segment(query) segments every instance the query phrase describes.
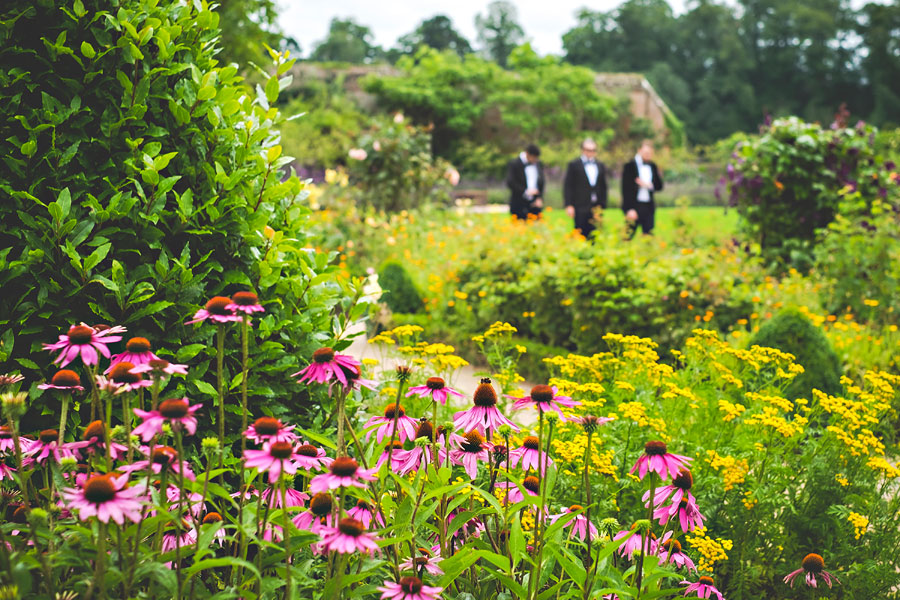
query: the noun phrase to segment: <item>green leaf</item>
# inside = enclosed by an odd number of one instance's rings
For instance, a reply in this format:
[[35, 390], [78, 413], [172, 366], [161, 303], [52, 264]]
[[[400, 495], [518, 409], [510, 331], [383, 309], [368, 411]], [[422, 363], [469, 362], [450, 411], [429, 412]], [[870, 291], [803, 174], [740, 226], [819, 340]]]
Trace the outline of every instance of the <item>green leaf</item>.
[[200, 392], [210, 396], [217, 397], [218, 393], [216, 389], [210, 384], [204, 381], [195, 381], [195, 385]]
[[93, 59], [96, 55], [96, 52], [90, 43], [86, 41], [83, 41], [80, 46], [80, 50], [83, 56], [89, 59]]
[[277, 100], [279, 92], [279, 84], [277, 76], [271, 76], [267, 82], [265, 88], [265, 96], [269, 103], [273, 103]]
[[196, 344], [191, 344], [181, 347], [176, 353], [176, 360], [180, 363], [186, 362], [192, 359], [207, 346], [204, 344], [194, 343]]
[[30, 157], [35, 153], [37, 145], [35, 140], [30, 140], [21, 145], [20, 150], [23, 155]]
[[279, 158], [282, 152], [282, 145], [276, 145], [269, 148], [267, 152], [267, 162], [272, 163]]
[[197, 93], [197, 100], [203, 101], [211, 99], [216, 96], [216, 89], [212, 86], [204, 86], [199, 89]]

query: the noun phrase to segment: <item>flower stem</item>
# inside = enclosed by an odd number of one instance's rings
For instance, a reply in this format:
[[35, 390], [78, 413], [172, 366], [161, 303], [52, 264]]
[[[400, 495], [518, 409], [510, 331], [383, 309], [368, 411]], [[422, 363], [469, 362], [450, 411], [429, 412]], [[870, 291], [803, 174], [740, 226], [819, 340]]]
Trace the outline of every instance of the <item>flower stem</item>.
[[293, 591], [291, 573], [291, 558], [290, 529], [291, 523], [288, 515], [286, 499], [286, 483], [284, 482], [283, 471], [279, 473], [279, 486], [282, 497], [282, 510], [283, 532], [285, 551], [285, 573], [286, 589], [285, 600], [293, 600]]
[[587, 432], [587, 443], [584, 460], [584, 482], [586, 502], [585, 505], [585, 512], [587, 536], [587, 556], [591, 561], [586, 570], [583, 600], [588, 600], [592, 587], [591, 579], [593, 563], [591, 525], [590, 515], [592, 499], [591, 494], [590, 472], [592, 457], [592, 450], [591, 441], [593, 430], [589, 429]]
[[61, 400], [61, 408], [60, 423], [58, 431], [59, 435], [59, 443], [61, 446], [64, 442], [64, 437], [67, 421], [67, 416], [68, 408], [71, 396], [68, 392], [63, 392]]
[[[543, 551], [545, 546], [545, 539], [547, 525], [545, 519], [545, 512], [547, 489], [546, 475], [548, 467], [550, 446], [553, 435], [554, 421], [548, 422], [548, 435], [542, 463], [540, 453], [538, 460], [538, 467], [540, 475], [540, 500], [536, 522], [541, 524], [540, 532], [542, 537], [535, 536], [535, 541], [537, 552], [537, 556], [535, 570], [535, 583], [532, 597], [536, 600], [538, 596]], [[543, 411], [541, 411], [541, 424], [543, 420]], [[541, 445], [539, 442], [539, 453]]]
[[342, 389], [338, 394], [336, 411], [337, 413], [337, 456], [344, 456], [346, 453], [345, 431], [344, 424], [346, 419], [345, 412], [345, 404], [346, 398], [349, 393], [349, 389]]
[[219, 444], [223, 451], [220, 455], [219, 459], [219, 469], [223, 467], [225, 440], [225, 432], [224, 391], [224, 374], [223, 370], [224, 354], [224, 343], [225, 325], [220, 322], [217, 326], [217, 380], [218, 402], [218, 430]]
[[[241, 331], [242, 363], [241, 396], [242, 404], [242, 432], [247, 430], [248, 424], [247, 396], [248, 378], [248, 341], [249, 315], [243, 314]], [[246, 437], [241, 435], [241, 446], [242, 454], [246, 449]]]
[[107, 523], [99, 522], [98, 527], [97, 552], [95, 575], [95, 580], [99, 587], [99, 596], [100, 600], [106, 599], [106, 584], [105, 580], [106, 572], [106, 562], [107, 554], [106, 547]]

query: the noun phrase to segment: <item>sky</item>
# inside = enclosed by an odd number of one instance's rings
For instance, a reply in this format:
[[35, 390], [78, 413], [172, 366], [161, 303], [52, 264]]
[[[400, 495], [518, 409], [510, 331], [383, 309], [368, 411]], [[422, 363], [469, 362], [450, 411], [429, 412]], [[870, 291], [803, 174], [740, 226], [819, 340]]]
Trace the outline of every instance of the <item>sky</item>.
[[[438, 14], [444, 14], [450, 18], [456, 30], [473, 44], [477, 45], [474, 21], [476, 14], [485, 12], [488, 0], [382, 0], [279, 0], [281, 12], [280, 23], [285, 33], [298, 41], [304, 56], [308, 56], [317, 43], [326, 37], [331, 19], [352, 17], [358, 24], [369, 27], [373, 33], [376, 44], [386, 48], [393, 47], [397, 38], [414, 30], [420, 22]], [[518, 19], [533, 47], [540, 54], [563, 54], [561, 36], [576, 24], [576, 12], [587, 5], [593, 10], [607, 11], [621, 4], [622, 0], [512, 0], [518, 11]], [[684, 0], [671, 0], [670, 4], [676, 13], [683, 9]]]

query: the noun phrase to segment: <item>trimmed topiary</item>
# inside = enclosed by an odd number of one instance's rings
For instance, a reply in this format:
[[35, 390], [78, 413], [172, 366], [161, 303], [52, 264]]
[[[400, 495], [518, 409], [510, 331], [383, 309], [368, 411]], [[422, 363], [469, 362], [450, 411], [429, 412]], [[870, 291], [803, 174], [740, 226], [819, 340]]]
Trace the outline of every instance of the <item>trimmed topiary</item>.
[[414, 314], [421, 311], [424, 304], [420, 294], [408, 272], [400, 263], [391, 261], [384, 264], [379, 272], [379, 283], [383, 290], [382, 299], [393, 313], [409, 313]]
[[842, 371], [839, 359], [822, 331], [817, 327], [799, 310], [791, 308], [782, 310], [775, 317], [764, 323], [750, 341], [751, 345], [771, 347], [793, 354], [796, 358], [796, 362], [803, 366], [806, 371], [794, 379], [785, 391], [785, 396], [789, 398], [810, 398], [812, 389], [816, 388], [829, 394], [841, 394], [840, 378]]

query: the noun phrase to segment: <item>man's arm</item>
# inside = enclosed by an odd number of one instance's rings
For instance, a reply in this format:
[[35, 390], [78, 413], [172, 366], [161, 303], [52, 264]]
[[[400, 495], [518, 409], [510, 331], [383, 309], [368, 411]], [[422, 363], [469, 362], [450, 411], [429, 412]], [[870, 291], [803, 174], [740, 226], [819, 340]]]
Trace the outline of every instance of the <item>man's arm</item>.
[[524, 180], [524, 168], [522, 177], [520, 180], [517, 166], [521, 165], [521, 161], [517, 159], [508, 162], [506, 180], [506, 184], [513, 195], [519, 198], [523, 197], [525, 193], [527, 184]]
[[652, 182], [654, 191], [661, 191], [664, 185], [658, 168], [655, 163], [651, 163], [652, 175], [653, 180]]
[[538, 197], [543, 199], [545, 188], [545, 182], [544, 171], [542, 162], [537, 162], [538, 176], [538, 188], [539, 192]]
[[574, 193], [575, 175], [573, 167], [573, 163], [570, 162], [567, 167], [563, 185], [564, 203], [565, 206], [574, 206]]
[[628, 211], [636, 208], [636, 189], [637, 185], [635, 181], [637, 174], [637, 169], [634, 162], [629, 162], [624, 165], [621, 178], [621, 207], [623, 212], [627, 214]]
[[608, 193], [608, 188], [606, 179], [605, 164], [598, 162], [598, 177], [597, 181], [598, 191], [598, 199], [597, 204], [604, 209], [607, 209]]

